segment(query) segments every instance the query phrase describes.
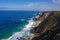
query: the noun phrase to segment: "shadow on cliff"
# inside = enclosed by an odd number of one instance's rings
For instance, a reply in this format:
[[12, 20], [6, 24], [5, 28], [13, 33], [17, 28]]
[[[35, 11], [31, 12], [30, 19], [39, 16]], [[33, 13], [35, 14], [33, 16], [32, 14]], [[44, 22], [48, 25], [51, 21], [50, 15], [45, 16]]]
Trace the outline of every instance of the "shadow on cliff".
[[43, 22], [36, 27], [32, 29], [31, 28], [31, 32], [35, 35], [32, 39], [33, 40], [60, 40], [60, 11], [49, 11], [51, 12], [47, 12], [52, 14], [45, 19], [44, 20]]

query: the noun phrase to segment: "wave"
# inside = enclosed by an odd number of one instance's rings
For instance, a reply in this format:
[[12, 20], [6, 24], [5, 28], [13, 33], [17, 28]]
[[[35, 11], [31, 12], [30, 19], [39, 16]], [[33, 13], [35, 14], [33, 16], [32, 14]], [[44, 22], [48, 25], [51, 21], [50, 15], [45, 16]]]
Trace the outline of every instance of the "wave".
[[19, 20], [24, 21], [26, 19], [21, 19]]
[[6, 39], [1, 39], [4, 40], [8, 40]]
[[36, 24], [32, 19], [30, 20], [29, 20], [28, 24], [24, 26], [26, 27], [24, 28], [19, 32], [17, 32], [7, 39], [8, 40], [17, 40], [17, 38], [24, 37], [22, 36], [29, 35], [29, 31], [34, 27], [36, 26]]

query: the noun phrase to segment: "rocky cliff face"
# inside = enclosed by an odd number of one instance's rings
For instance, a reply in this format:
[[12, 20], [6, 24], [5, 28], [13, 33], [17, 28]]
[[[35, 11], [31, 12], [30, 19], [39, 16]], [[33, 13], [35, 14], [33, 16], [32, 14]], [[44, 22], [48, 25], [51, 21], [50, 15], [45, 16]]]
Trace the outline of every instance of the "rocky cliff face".
[[[52, 11], [48, 12], [47, 13], [49, 13], [49, 16], [45, 15], [44, 17], [45, 17], [44, 21], [41, 23], [36, 27], [32, 29], [31, 28], [31, 32], [34, 34], [34, 38], [33, 36], [32, 40], [60, 40], [60, 11]], [[46, 13], [45, 11], [44, 13], [46, 14]], [[41, 21], [41, 20], [40, 19], [40, 21]]]

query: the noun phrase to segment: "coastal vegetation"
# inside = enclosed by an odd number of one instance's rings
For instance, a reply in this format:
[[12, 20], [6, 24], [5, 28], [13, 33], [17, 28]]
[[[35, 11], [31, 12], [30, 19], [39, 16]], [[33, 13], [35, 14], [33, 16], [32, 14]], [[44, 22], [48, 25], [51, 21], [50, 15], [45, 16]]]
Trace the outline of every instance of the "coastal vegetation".
[[[44, 14], [49, 13], [49, 16], [46, 18], [45, 18], [43, 22], [38, 25], [38, 26], [33, 28], [32, 30], [31, 28], [31, 32], [35, 35], [34, 36], [31, 40], [60, 40], [60, 11], [47, 11], [43, 13], [46, 13]], [[45, 17], [44, 15], [43, 19]], [[40, 19], [40, 21], [41, 21], [41, 20]]]

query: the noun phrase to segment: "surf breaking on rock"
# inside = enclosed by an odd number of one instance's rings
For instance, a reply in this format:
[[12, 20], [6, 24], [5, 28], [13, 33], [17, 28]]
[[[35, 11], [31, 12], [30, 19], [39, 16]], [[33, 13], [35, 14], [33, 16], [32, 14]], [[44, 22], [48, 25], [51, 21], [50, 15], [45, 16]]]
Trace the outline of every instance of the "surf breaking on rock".
[[[28, 21], [30, 22], [26, 25], [25, 24], [25, 28], [23, 28], [23, 30], [19, 32], [16, 33], [9, 38], [7, 39], [10, 40], [20, 40], [25, 39], [22, 37], [30, 36], [30, 30], [35, 27], [39, 25], [49, 14], [47, 12], [44, 17], [43, 13], [42, 15], [40, 12], [39, 15], [38, 15], [34, 18]], [[43, 17], [42, 18], [42, 16], [43, 16]]]

